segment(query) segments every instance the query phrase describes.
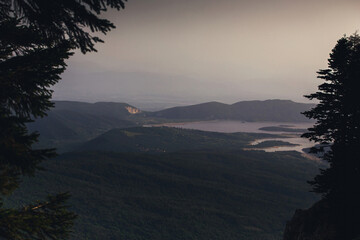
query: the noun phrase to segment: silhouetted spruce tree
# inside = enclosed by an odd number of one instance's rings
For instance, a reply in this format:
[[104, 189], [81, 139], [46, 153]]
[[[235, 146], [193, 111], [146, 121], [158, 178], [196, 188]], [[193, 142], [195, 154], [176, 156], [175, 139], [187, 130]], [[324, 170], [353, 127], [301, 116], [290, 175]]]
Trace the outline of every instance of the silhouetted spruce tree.
[[3, 206], [3, 198], [9, 195], [19, 186], [22, 176], [27, 175], [32, 176], [39, 167], [40, 162], [56, 155], [54, 149], [33, 149], [32, 145], [38, 141], [39, 133], [29, 133], [25, 124], [36, 118], [46, 116], [46, 111], [54, 105], [50, 102], [53, 91], [49, 88], [60, 80], [60, 75], [66, 68], [65, 60], [72, 55], [71, 51], [78, 48], [84, 53], [95, 51], [94, 44], [102, 40], [92, 35], [93, 31], [105, 33], [115, 27], [109, 20], [99, 18], [99, 14], [109, 8], [114, 8], [118, 10], [124, 7], [124, 1], [118, 0], [0, 0], [0, 239], [64, 239], [68, 237], [76, 215], [69, 211], [65, 203], [69, 196], [68, 192], [49, 197], [45, 200], [16, 209], [10, 209]]
[[[360, 225], [360, 122], [360, 37], [357, 33], [349, 37], [344, 37], [339, 40], [330, 55], [328, 62], [328, 68], [318, 71], [318, 77], [326, 81], [318, 87], [319, 91], [305, 97], [319, 100], [319, 104], [314, 108], [304, 113], [309, 118], [316, 119], [316, 124], [306, 133], [303, 136], [320, 144], [312, 149], [313, 152], [322, 152], [324, 160], [329, 161], [329, 168], [321, 170], [320, 174], [316, 176], [314, 180], [310, 182], [313, 186], [313, 191], [321, 194], [324, 202], [329, 205], [334, 220], [339, 228], [338, 231], [341, 235], [341, 239], [351, 239], [360, 233], [359, 229]], [[329, 149], [323, 148], [327, 145]]]

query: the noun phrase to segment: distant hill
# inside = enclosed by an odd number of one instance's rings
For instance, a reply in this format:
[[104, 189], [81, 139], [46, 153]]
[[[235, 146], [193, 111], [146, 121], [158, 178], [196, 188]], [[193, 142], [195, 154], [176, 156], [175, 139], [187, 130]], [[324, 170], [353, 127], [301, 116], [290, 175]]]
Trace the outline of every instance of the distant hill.
[[100, 151], [123, 152], [146, 152], [150, 153], [167, 152], [171, 152], [183, 150], [216, 149], [239, 150], [246, 146], [249, 142], [259, 138], [274, 137], [274, 135], [265, 134], [239, 133], [223, 133], [209, 132], [176, 128], [164, 127], [134, 127], [136, 128], [114, 129], [107, 132], [77, 147], [75, 150], [80, 151]]
[[95, 115], [72, 111], [64, 110], [56, 110], [48, 113], [48, 116], [44, 118], [36, 120], [34, 123], [29, 124], [29, 129], [39, 131], [41, 135], [41, 137], [55, 139], [85, 138], [102, 133], [110, 129], [115, 128], [134, 126], [137, 125], [133, 123], [133, 122], [108, 116]]
[[142, 113], [139, 109], [126, 103], [108, 102], [104, 102], [88, 103], [84, 102], [66, 101], [54, 101], [56, 107], [51, 111], [59, 111], [63, 110], [72, 111], [79, 113], [88, 114], [99, 116], [110, 117], [118, 119], [125, 119], [135, 114]]
[[295, 209], [308, 207], [317, 199], [308, 191], [310, 187], [306, 182], [318, 172], [318, 164], [303, 158], [297, 152], [272, 153], [244, 151], [230, 152], [215, 151], [195, 152], [183, 152], [156, 154], [90, 152], [64, 154], [56, 159], [51, 159], [42, 165], [48, 170], [39, 172], [35, 178], [25, 179], [21, 187], [6, 201], [8, 206], [12, 204], [19, 206], [35, 199], [41, 199], [48, 193], [70, 191], [72, 195], [69, 204], [74, 212], [79, 215], [75, 222], [73, 240], [97, 239], [106, 240], [120, 239], [133, 240], [163, 239], [180, 240], [237, 240], [241, 239], [252, 240], [281, 240], [286, 220], [290, 218]]
[[267, 100], [265, 101], [244, 101], [235, 103], [231, 105], [215, 102], [211, 102], [188, 106], [171, 108], [152, 113], [151, 116], [161, 118], [171, 119], [198, 120], [217, 120], [221, 119], [228, 120], [255, 121], [267, 121], [290, 122], [305, 122], [310, 121], [300, 113], [307, 110], [316, 105], [312, 104], [298, 103], [288, 100]]
[[55, 101], [55, 107], [48, 112], [48, 116], [37, 120], [35, 122], [28, 124], [28, 129], [31, 131], [38, 131], [40, 134], [40, 147], [58, 147], [61, 151], [63, 148], [68, 149], [67, 145], [72, 145], [72, 144], [88, 140], [97, 136], [113, 128], [120, 128], [133, 127], [138, 125], [136, 118], [132, 120], [132, 115], [141, 114], [138, 109], [130, 105], [123, 103], [103, 103], [101, 102], [92, 104], [90, 103], [66, 101]]
[[156, 112], [154, 112], [152, 116], [163, 118], [176, 119], [201, 119], [208, 120], [229, 118], [231, 109], [229, 105], [223, 103], [215, 102], [209, 102], [200, 104], [181, 107], [176, 107], [163, 110]]

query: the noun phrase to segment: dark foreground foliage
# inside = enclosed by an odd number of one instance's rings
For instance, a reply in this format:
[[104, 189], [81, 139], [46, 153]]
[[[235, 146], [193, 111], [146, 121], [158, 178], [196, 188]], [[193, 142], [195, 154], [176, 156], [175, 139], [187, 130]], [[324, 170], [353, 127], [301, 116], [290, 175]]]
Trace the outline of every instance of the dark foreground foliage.
[[[335, 240], [339, 239], [350, 240], [360, 236], [360, 209], [359, 205], [360, 199], [360, 96], [360, 37], [356, 32], [353, 36], [341, 38], [331, 52], [327, 69], [320, 70], [317, 77], [325, 81], [318, 88], [318, 92], [308, 95], [308, 99], [316, 99], [320, 102], [316, 107], [304, 113], [309, 118], [317, 120], [313, 128], [303, 135], [318, 144], [310, 150], [316, 153], [329, 163], [329, 167], [321, 170], [311, 183], [314, 191], [322, 196], [321, 201], [304, 212], [298, 211], [288, 225], [284, 240], [303, 239], [320, 240], [324, 239]], [[309, 229], [306, 223], [314, 221], [314, 219], [325, 219]], [[303, 224], [295, 224], [300, 218]]]
[[32, 179], [28, 179], [24, 184], [24, 188], [18, 190], [8, 204], [24, 203], [25, 199], [37, 199], [43, 195], [43, 188], [50, 192], [57, 191], [70, 190], [73, 196], [70, 202], [74, 210], [79, 216], [75, 226], [75, 235], [73, 239], [126, 239], [130, 240], [141, 239], [198, 239], [230, 239], [264, 240], [281, 239], [285, 222], [295, 208], [310, 206], [315, 200], [314, 196], [310, 193], [305, 181], [316, 173], [318, 165], [301, 157], [299, 153], [293, 152], [281, 153], [247, 152], [197, 151], [156, 154], [89, 152], [64, 154], [54, 160], [49, 160], [43, 166], [49, 170]]
[[119, 9], [124, 7], [124, 2], [120, 0], [97, 0], [93, 1], [81, 0], [77, 1], [73, 0], [66, 1], [48, 0], [2, 0], [0, 4], [0, 225], [0, 238], [11, 239], [63, 239], [68, 237], [75, 215], [67, 210], [64, 201], [68, 199], [68, 194], [60, 194], [49, 197], [45, 201], [11, 209], [3, 208], [3, 197], [12, 193], [19, 185], [23, 176], [29, 176], [33, 175], [42, 161], [56, 155], [54, 149], [33, 149], [33, 144], [38, 141], [39, 134], [28, 132], [26, 124], [39, 117], [44, 117], [46, 113], [53, 105], [50, 101], [52, 94], [51, 87], [60, 80], [60, 75], [66, 68], [65, 60], [71, 56], [74, 49], [80, 49], [83, 53], [95, 51], [94, 44], [102, 40], [94, 36], [88, 31], [105, 33], [115, 27], [108, 20], [99, 18], [100, 13], [106, 11], [108, 7]]

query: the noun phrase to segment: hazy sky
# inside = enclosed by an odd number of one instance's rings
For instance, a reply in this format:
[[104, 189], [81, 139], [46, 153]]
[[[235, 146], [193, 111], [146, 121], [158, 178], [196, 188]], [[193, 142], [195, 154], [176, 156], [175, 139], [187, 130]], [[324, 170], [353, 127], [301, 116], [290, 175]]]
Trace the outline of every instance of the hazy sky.
[[55, 99], [98, 101], [158, 102], [169, 101], [176, 103], [188, 103], [214, 100], [231, 103], [241, 100], [279, 98], [305, 102], [302, 95], [315, 91], [320, 81], [316, 79], [316, 71], [327, 66], [328, 54], [338, 39], [345, 34], [349, 35], [360, 29], [360, 1], [356, 0], [191, 0], [184, 1], [175, 0], [129, 0], [124, 11], [116, 12], [109, 12], [105, 15], [116, 24], [117, 28], [103, 38], [106, 43], [97, 45], [99, 52], [85, 55], [78, 53], [68, 61], [69, 67], [63, 75], [63, 80], [55, 88]]

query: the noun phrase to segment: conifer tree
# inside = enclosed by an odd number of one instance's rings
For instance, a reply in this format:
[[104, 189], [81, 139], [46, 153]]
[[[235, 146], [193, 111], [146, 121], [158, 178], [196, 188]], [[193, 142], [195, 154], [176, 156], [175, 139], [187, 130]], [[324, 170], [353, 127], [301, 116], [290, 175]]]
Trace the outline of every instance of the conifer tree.
[[63, 239], [67, 238], [76, 215], [69, 211], [65, 203], [69, 197], [69, 193], [62, 193], [54, 196], [50, 196], [45, 200], [15, 209], [11, 209], [3, 207], [3, 198], [9, 195], [20, 185], [22, 177], [26, 175], [33, 176], [38, 169], [41, 162], [56, 155], [55, 149], [33, 149], [32, 145], [38, 141], [39, 133], [29, 133], [25, 124], [31, 122], [36, 118], [46, 116], [46, 112], [54, 105], [50, 102], [53, 91], [49, 88], [60, 80], [60, 75], [66, 68], [65, 60], [71, 56], [74, 49], [79, 49], [84, 53], [96, 50], [95, 43], [103, 41], [92, 34], [95, 32], [107, 33], [115, 26], [106, 19], [102, 19], [98, 16], [109, 8], [119, 9], [124, 8], [124, 1], [118, 0], [0, 0], [0, 239]]
[[302, 136], [314, 141], [319, 144], [312, 148], [312, 152], [322, 153], [324, 159], [329, 163], [329, 167], [321, 170], [320, 174], [316, 176], [314, 180], [310, 182], [313, 186], [313, 191], [322, 195], [323, 202], [326, 202], [334, 222], [339, 227], [338, 231], [342, 239], [351, 239], [360, 234], [358, 227], [360, 226], [360, 209], [358, 205], [360, 201], [360, 36], [356, 33], [349, 37], [345, 36], [339, 40], [332, 51], [328, 60], [328, 68], [318, 71], [318, 78], [323, 79], [325, 82], [318, 86], [318, 92], [305, 96], [310, 99], [317, 99], [320, 103], [311, 110], [303, 113], [308, 117], [316, 120], [316, 124], [306, 133]]

